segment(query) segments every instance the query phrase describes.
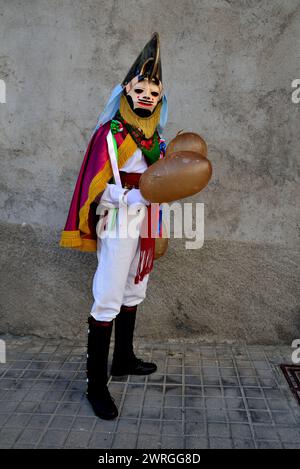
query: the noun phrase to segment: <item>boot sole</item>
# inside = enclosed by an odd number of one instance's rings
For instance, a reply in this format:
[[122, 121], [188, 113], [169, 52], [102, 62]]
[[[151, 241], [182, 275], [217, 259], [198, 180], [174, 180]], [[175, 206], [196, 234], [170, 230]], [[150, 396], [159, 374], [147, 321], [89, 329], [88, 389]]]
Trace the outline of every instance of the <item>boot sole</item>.
[[150, 370], [146, 372], [134, 372], [130, 371], [126, 372], [111, 372], [111, 376], [122, 377], [120, 376], [133, 375], [141, 376], [146, 375], [144, 376], [149, 375], [154, 373], [158, 370], [157, 369], [153, 370]]

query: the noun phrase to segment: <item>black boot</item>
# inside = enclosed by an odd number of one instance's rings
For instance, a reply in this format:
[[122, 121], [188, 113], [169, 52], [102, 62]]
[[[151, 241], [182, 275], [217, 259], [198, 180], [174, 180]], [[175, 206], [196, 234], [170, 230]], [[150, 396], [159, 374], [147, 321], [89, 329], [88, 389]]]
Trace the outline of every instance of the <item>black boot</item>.
[[147, 375], [157, 371], [157, 366], [153, 363], [148, 363], [136, 357], [133, 350], [133, 339], [136, 316], [137, 305], [131, 307], [122, 305], [119, 313], [115, 320], [115, 342], [111, 374], [114, 376], [120, 376], [129, 374], [138, 375]]
[[109, 349], [113, 321], [109, 322], [97, 321], [91, 315], [88, 319], [89, 328], [88, 335], [87, 358], [87, 397], [92, 406], [95, 413], [98, 417], [107, 420], [113, 419], [118, 416], [118, 411], [110, 394], [107, 387], [107, 383], [108, 379], [107, 372]]

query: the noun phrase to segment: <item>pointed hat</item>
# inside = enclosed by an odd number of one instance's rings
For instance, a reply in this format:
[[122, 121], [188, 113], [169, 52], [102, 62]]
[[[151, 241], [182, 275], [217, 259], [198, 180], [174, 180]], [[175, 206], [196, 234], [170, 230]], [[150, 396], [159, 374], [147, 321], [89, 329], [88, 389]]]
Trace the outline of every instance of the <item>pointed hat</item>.
[[159, 34], [156, 32], [145, 46], [131, 67], [124, 80], [121, 85], [126, 86], [134, 77], [139, 76], [145, 78], [147, 77], [148, 79], [162, 82], [162, 73], [160, 51]]

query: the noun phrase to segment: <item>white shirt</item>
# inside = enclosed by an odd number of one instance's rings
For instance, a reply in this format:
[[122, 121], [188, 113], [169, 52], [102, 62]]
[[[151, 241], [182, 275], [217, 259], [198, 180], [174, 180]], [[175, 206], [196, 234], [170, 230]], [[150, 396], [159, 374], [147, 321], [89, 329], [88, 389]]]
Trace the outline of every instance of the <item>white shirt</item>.
[[[133, 154], [119, 170], [129, 173], [142, 173], [149, 168], [147, 164], [144, 156], [141, 150], [138, 148]], [[101, 205], [109, 205], [111, 204], [117, 207], [119, 204], [119, 197], [124, 193], [126, 189], [118, 186], [114, 184], [107, 184], [106, 188], [102, 194], [101, 199]]]
[[148, 167], [144, 156], [142, 152], [138, 147], [137, 149], [133, 154], [120, 169], [122, 171], [126, 172], [139, 173], [143, 173]]

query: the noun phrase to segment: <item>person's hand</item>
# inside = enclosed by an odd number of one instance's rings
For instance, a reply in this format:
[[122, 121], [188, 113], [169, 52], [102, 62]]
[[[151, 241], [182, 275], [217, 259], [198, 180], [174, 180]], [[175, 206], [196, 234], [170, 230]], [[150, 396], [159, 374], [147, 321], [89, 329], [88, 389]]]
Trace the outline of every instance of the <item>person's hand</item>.
[[140, 204], [149, 205], [151, 202], [144, 198], [141, 193], [139, 189], [138, 189], [132, 188], [134, 189], [129, 190], [125, 196], [124, 197], [125, 200], [129, 206], [135, 204]]
[[121, 203], [125, 204], [124, 195], [128, 190], [119, 186], [115, 184], [111, 184], [107, 183], [104, 191], [101, 197], [100, 203], [108, 207], [119, 207]]

